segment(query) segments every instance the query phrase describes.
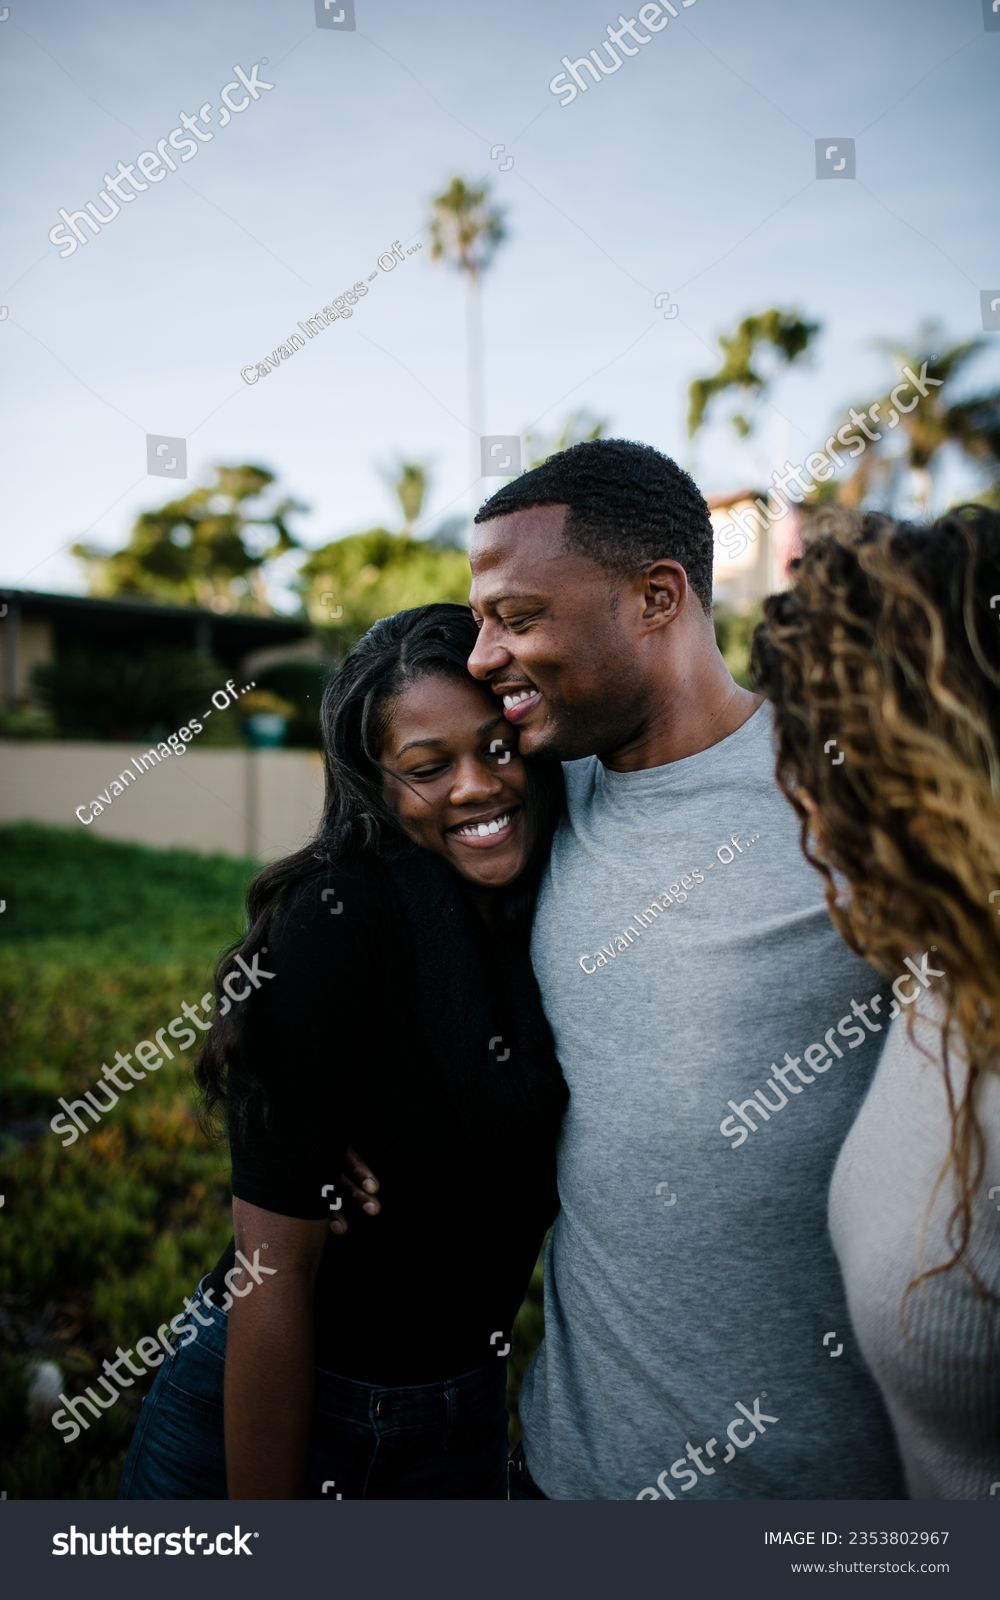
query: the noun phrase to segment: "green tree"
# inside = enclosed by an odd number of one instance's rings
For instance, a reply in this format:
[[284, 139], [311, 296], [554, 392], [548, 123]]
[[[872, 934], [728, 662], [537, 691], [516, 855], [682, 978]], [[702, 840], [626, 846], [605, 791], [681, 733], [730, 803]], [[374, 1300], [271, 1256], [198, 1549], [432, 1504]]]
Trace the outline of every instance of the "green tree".
[[466, 603], [469, 585], [468, 556], [456, 536], [463, 519], [444, 520], [424, 538], [414, 537], [413, 528], [422, 515], [430, 480], [425, 464], [404, 459], [382, 473], [402, 514], [402, 526], [396, 530], [380, 526], [333, 540], [310, 553], [300, 568], [296, 585], [309, 619], [327, 630], [328, 640], [338, 652], [349, 648], [379, 617], [422, 604], [444, 600]]
[[394, 533], [384, 528], [375, 528], [335, 540], [310, 554], [299, 572], [298, 587], [308, 614], [317, 625], [329, 625], [332, 642], [339, 651], [350, 647], [376, 620], [397, 611], [436, 601], [467, 602], [469, 586], [468, 558], [465, 551], [433, 539], [419, 540], [406, 533]]
[[466, 288], [466, 344], [468, 423], [472, 434], [471, 445], [472, 480], [477, 486], [480, 476], [480, 438], [484, 430], [484, 374], [481, 281], [506, 233], [502, 211], [491, 203], [489, 185], [471, 187], [461, 177], [454, 177], [448, 188], [433, 200], [430, 230], [432, 258], [449, 262], [463, 277]]
[[[797, 312], [771, 308], [744, 318], [733, 334], [718, 336], [722, 358], [716, 371], [708, 376], [693, 380], [689, 387], [688, 432], [692, 439], [706, 422], [709, 409], [720, 396], [727, 394], [757, 406], [772, 385], [776, 369], [789, 366], [804, 354], [819, 331], [820, 324], [804, 320]], [[753, 430], [753, 412], [748, 417], [745, 408], [731, 413], [729, 420], [737, 433], [744, 438]], [[759, 359], [769, 352], [770, 359], [766, 365]]]
[[[881, 504], [895, 511], [906, 497], [913, 500], [922, 515], [930, 514], [940, 468], [948, 452], [957, 453], [989, 475], [994, 492], [1000, 460], [1000, 387], [992, 386], [957, 399], [955, 391], [968, 366], [987, 347], [987, 339], [981, 336], [943, 347], [941, 329], [930, 323], [921, 328], [911, 343], [882, 345], [895, 366], [892, 388], [856, 409], [870, 415], [872, 432], [881, 432], [852, 463], [850, 475], [836, 496], [844, 503], [857, 508], [877, 494]], [[929, 390], [908, 413], [893, 405], [892, 392], [901, 380], [904, 365], [923, 378]]]
[[277, 558], [299, 547], [288, 520], [306, 508], [291, 498], [270, 495], [276, 476], [263, 467], [248, 464], [216, 467], [213, 481], [138, 517], [123, 549], [111, 552], [78, 542], [71, 549], [84, 566], [92, 596], [136, 596], [182, 605], [195, 605], [221, 612], [246, 611], [266, 614], [271, 611], [264, 584], [264, 568]]

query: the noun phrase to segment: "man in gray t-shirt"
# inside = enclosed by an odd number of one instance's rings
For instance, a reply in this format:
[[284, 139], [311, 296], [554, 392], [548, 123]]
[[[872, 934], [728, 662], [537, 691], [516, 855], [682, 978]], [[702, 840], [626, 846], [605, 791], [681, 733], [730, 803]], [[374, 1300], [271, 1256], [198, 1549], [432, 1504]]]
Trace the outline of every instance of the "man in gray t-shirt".
[[706, 505], [686, 473], [648, 447], [602, 440], [566, 451], [499, 492], [481, 511], [472, 548], [472, 604], [482, 631], [469, 668], [501, 694], [524, 754], [563, 758], [568, 802], [539, 894], [532, 957], [571, 1096], [559, 1151], [560, 1213], [549, 1240], [545, 1274], [546, 1337], [524, 1384], [522, 1411], [526, 1465], [538, 1489], [552, 1498], [892, 1498], [904, 1493], [888, 1416], [854, 1345], [825, 1217], [830, 1173], [878, 1059], [887, 1004], [876, 975], [845, 948], [829, 921], [819, 878], [801, 854], [796, 817], [776, 786], [769, 710], [732, 681], [716, 647], [710, 612], [712, 536]]

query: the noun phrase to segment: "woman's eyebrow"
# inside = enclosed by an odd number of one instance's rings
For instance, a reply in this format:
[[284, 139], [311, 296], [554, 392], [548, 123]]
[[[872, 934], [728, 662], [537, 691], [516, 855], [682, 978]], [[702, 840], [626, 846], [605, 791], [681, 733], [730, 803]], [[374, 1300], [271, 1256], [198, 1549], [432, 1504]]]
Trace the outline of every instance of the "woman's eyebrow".
[[[401, 758], [406, 752], [414, 748], [440, 747], [447, 742], [444, 738], [437, 737], [410, 740], [401, 747], [397, 753], [397, 759]], [[484, 723], [476, 731], [476, 737], [481, 738], [502, 722], [506, 727], [506, 720], [501, 712]]]
[[403, 745], [397, 753], [397, 759], [411, 749], [418, 747], [440, 747], [444, 741], [441, 738], [433, 738], [416, 739], [409, 741]]

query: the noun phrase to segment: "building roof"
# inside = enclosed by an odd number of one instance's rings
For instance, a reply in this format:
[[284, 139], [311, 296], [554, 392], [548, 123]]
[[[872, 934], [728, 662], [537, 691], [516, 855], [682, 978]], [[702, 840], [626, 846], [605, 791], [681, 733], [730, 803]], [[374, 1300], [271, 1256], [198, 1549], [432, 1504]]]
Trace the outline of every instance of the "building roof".
[[189, 625], [206, 624], [215, 633], [228, 634], [233, 642], [250, 648], [258, 638], [261, 643], [274, 644], [307, 636], [312, 630], [307, 620], [295, 617], [262, 615], [248, 612], [217, 612], [202, 608], [166, 604], [145, 599], [89, 597], [1, 587], [0, 602], [16, 603], [22, 615], [81, 622], [91, 619], [98, 625], [119, 623], [128, 626], [147, 621], [159, 624], [157, 632], [170, 632], [172, 624]]
[[735, 504], [754, 500], [758, 497], [765, 498], [769, 491], [755, 488], [747, 488], [738, 491], [708, 496], [707, 503], [710, 511], [725, 510]]

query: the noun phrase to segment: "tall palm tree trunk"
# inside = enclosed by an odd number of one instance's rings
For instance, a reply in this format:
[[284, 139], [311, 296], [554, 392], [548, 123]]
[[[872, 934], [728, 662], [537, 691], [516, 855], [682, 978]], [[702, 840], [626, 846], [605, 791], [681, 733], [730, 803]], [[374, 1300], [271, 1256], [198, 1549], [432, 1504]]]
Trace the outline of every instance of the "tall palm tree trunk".
[[475, 515], [482, 497], [481, 439], [484, 432], [484, 348], [482, 306], [478, 274], [473, 270], [468, 273], [465, 302], [466, 322], [467, 413], [470, 430], [470, 470], [471, 516]]

